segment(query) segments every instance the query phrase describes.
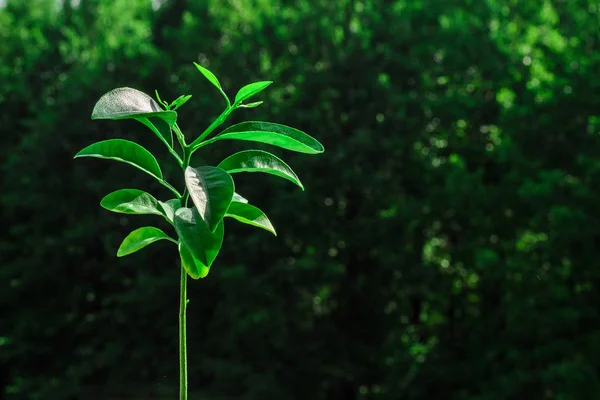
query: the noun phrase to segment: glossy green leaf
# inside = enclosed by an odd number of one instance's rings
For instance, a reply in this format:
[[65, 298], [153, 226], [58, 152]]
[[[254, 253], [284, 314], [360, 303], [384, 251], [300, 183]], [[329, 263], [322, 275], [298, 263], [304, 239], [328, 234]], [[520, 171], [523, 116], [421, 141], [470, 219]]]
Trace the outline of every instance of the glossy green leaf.
[[143, 227], [133, 231], [124, 239], [117, 252], [117, 256], [120, 257], [131, 254], [159, 240], [168, 240], [176, 243], [178, 242], [171, 238], [160, 229], [153, 227]]
[[176, 211], [180, 208], [181, 208], [181, 202], [177, 199], [171, 199], [165, 202], [159, 201], [158, 202], [158, 203], [162, 209], [165, 216], [168, 221], [172, 224], [174, 223], [174, 215]]
[[234, 154], [228, 157], [219, 164], [218, 167], [230, 173], [247, 172], [261, 172], [270, 174], [281, 177], [290, 181], [297, 185], [304, 190], [303, 186], [295, 173], [284, 161], [272, 154], [265, 151], [257, 150], [246, 150]]
[[268, 217], [258, 208], [246, 203], [236, 202], [232, 202], [225, 216], [227, 217], [231, 217], [243, 223], [258, 227], [266, 230], [272, 233], [276, 236], [276, 232]]
[[210, 268], [205, 265], [199, 260], [195, 258], [189, 248], [183, 243], [179, 243], [179, 250], [181, 262], [183, 267], [190, 276], [195, 279], [203, 278], [207, 276]]
[[208, 225], [213, 232], [217, 225], [222, 219], [230, 204], [234, 193], [234, 182], [230, 175], [225, 171], [219, 168], [210, 166], [204, 166], [196, 168], [187, 167], [185, 171], [185, 181], [191, 198], [201, 217]]
[[251, 83], [241, 88], [238, 92], [235, 98], [235, 104], [238, 104], [262, 91], [271, 84], [274, 82], [270, 81], [261, 81], [259, 82]]
[[248, 200], [243, 197], [237, 193], [234, 193], [232, 200], [233, 203], [233, 201], [243, 203], [248, 203]]
[[147, 150], [136, 143], [121, 139], [111, 139], [95, 143], [85, 148], [76, 154], [74, 158], [85, 157], [91, 157], [116, 160], [130, 164], [137, 168], [162, 181], [162, 172], [154, 156]]
[[174, 217], [175, 229], [182, 243], [188, 247], [192, 255], [205, 266], [209, 267], [217, 256], [222, 244], [224, 232], [223, 221], [219, 221], [213, 233], [202, 218], [195, 207], [192, 209], [185, 207], [177, 210]]
[[221, 140], [239, 140], [259, 142], [276, 146], [289, 150], [309, 154], [316, 154], [324, 152], [323, 146], [314, 138], [301, 131], [291, 127], [279, 124], [266, 122], [242, 122], [228, 128], [214, 138], [203, 143], [205, 144]]
[[92, 114], [92, 119], [109, 119], [114, 120], [131, 118], [152, 117], [157, 117], [162, 119], [172, 126], [176, 122], [177, 116], [176, 112], [163, 110], [156, 101], [146, 94], [138, 90], [126, 87], [111, 90], [102, 96], [95, 105]]
[[259, 101], [255, 102], [244, 104], [239, 105], [239, 107], [246, 108], [254, 108], [262, 104], [264, 102], [262, 101]]
[[157, 200], [153, 196], [146, 192], [136, 189], [120, 189], [109, 194], [102, 199], [100, 205], [107, 210], [119, 213], [130, 214], [152, 214], [164, 216], [165, 215]]
[[211, 71], [204, 67], [194, 62], [194, 64], [199, 71], [216, 87], [220, 90], [222, 90], [220, 83], [217, 78]]
[[186, 103], [192, 96], [193, 95], [182, 95], [172, 102], [170, 106], [171, 109], [176, 110]]
[[199, 71], [215, 86], [227, 101], [228, 105], [230, 102], [227, 96], [224, 92], [216, 76], [210, 71], [204, 67], [194, 62], [194, 64]]

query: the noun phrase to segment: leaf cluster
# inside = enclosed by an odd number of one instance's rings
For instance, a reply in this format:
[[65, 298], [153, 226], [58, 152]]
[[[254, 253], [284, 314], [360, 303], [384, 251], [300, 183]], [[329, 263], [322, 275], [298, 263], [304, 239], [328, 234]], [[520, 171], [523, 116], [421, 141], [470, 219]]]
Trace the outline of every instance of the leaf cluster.
[[183, 267], [192, 278], [197, 279], [207, 275], [222, 246], [224, 234], [224, 218], [229, 217], [246, 224], [264, 229], [276, 235], [275, 229], [266, 214], [235, 191], [234, 174], [242, 172], [261, 172], [284, 178], [305, 190], [297, 175], [282, 159], [268, 152], [260, 150], [244, 150], [228, 156], [216, 166], [190, 166], [191, 157], [197, 150], [222, 140], [238, 140], [262, 143], [305, 154], [318, 154], [325, 150], [316, 139], [297, 129], [277, 123], [256, 121], [238, 123], [212, 135], [226, 120], [231, 113], [240, 108], [255, 108], [263, 102], [244, 102], [267, 88], [273, 82], [262, 81], [249, 84], [239, 89], [232, 104], [215, 75], [203, 66], [195, 63], [196, 68], [216, 87], [226, 100], [226, 108], [203, 133], [189, 142], [177, 124], [177, 110], [190, 99], [192, 95], [182, 95], [170, 103], [162, 100], [156, 90], [156, 100], [141, 91], [127, 87], [116, 88], [103, 95], [95, 105], [92, 114], [94, 120], [110, 120], [133, 119], [147, 126], [166, 147], [181, 169], [186, 181], [182, 192], [165, 179], [156, 157], [140, 144], [124, 139], [112, 139], [93, 143], [77, 153], [74, 158], [91, 157], [114, 160], [126, 163], [150, 175], [171, 192], [174, 197], [162, 201], [139, 189], [125, 188], [111, 193], [102, 199], [101, 206], [112, 212], [128, 214], [153, 214], [163, 217], [174, 229], [176, 239], [154, 226], [140, 227], [125, 237], [117, 252], [119, 257], [131, 254], [157, 241], [166, 240], [177, 245]]

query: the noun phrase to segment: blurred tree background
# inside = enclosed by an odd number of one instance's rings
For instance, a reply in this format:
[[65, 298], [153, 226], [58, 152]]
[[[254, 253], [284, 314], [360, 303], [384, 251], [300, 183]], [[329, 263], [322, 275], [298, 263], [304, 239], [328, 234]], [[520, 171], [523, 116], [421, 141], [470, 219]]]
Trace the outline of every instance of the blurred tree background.
[[[318, 138], [326, 148], [324, 155], [312, 157], [274, 150], [297, 171], [307, 190], [268, 176], [236, 176], [239, 192], [268, 213], [278, 231], [278, 237], [228, 220], [224, 247], [207, 279], [189, 282], [189, 368], [191, 399], [457, 399], [593, 399], [600, 391], [600, 264], [600, 4], [597, 0], [162, 0], [0, 0], [0, 392], [8, 399], [174, 399], [177, 392], [178, 253], [166, 242], [119, 260], [115, 251], [125, 234], [156, 219], [112, 214], [98, 206], [103, 195], [123, 187], [145, 189], [166, 200], [169, 192], [133, 168], [99, 160], [72, 160], [78, 149], [103, 138], [132, 138], [157, 153], [168, 176], [178, 176], [176, 168], [167, 168], [168, 153], [150, 132], [134, 121], [89, 121], [93, 105], [104, 92], [125, 85], [171, 100], [184, 93], [194, 96], [179, 112], [180, 125], [187, 136], [201, 132], [224, 107], [221, 97], [193, 66], [193, 60], [213, 70], [230, 95], [247, 82], [266, 79], [276, 81], [260, 98], [266, 103], [257, 109], [236, 112], [230, 122], [265, 120], [293, 125]], [[214, 163], [245, 145], [222, 142], [196, 157], [193, 164]]]

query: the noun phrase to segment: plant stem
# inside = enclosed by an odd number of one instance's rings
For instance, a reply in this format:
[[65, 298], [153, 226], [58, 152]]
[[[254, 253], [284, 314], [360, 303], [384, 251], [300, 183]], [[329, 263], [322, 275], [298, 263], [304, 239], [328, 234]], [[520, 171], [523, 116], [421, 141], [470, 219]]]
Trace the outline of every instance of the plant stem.
[[233, 105], [226, 108], [217, 119], [215, 119], [211, 125], [195, 140], [191, 143], [190, 146], [193, 152], [199, 144], [213, 131], [224, 122], [227, 118], [238, 106]]
[[183, 197], [176, 189], [165, 180], [164, 179], [160, 179], [159, 182], [164, 186], [167, 188], [179, 198]]
[[[181, 268], [180, 291], [179, 333], [179, 348], [180, 370], [180, 400], [187, 400], [187, 390], [188, 386], [187, 375], [187, 345], [186, 324], [187, 294], [187, 272], [182, 263]], [[181, 166], [184, 171], [189, 165], [191, 157], [191, 153], [188, 146], [183, 142], [183, 158]], [[188, 192], [187, 187], [185, 188], [184, 195], [179, 198], [181, 206], [185, 208], [187, 201], [186, 193]]]
[[180, 370], [180, 391], [179, 400], [187, 400], [187, 389], [188, 385], [187, 378], [187, 353], [186, 330], [186, 319], [187, 297], [187, 273], [182, 264], [181, 269], [180, 294], [179, 330], [179, 348]]

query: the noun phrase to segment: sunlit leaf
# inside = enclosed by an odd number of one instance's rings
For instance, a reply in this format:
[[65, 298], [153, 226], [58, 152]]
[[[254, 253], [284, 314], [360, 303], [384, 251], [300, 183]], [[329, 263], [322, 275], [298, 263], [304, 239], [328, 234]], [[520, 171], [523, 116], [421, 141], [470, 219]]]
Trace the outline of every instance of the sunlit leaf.
[[220, 83], [217, 78], [211, 71], [204, 67], [194, 62], [194, 64], [199, 71], [216, 87], [219, 89], [222, 89]]
[[146, 94], [136, 89], [125, 87], [121, 87], [112, 90], [103, 95], [98, 101], [94, 107], [91, 119], [113, 119], [111, 120], [121, 119], [147, 117], [157, 117], [166, 121], [169, 125], [173, 125], [176, 121], [177, 117], [177, 113], [173, 111], [164, 111], [156, 101]]
[[158, 202], [158, 203], [162, 209], [164, 214], [166, 218], [170, 223], [174, 223], [174, 215], [176, 211], [180, 208], [181, 208], [181, 202], [177, 199], [171, 199], [165, 202], [159, 201]]
[[274, 155], [265, 151], [257, 150], [246, 150], [234, 154], [228, 157], [221, 162], [218, 167], [230, 173], [249, 172], [261, 172], [270, 174], [281, 177], [290, 181], [304, 189], [299, 179], [292, 169], [283, 161]]
[[180, 208], [175, 213], [174, 221], [176, 230], [182, 243], [188, 247], [192, 255], [205, 266], [209, 267], [217, 256], [222, 244], [224, 231], [222, 219], [217, 225], [213, 233], [199, 214], [196, 208]]
[[181, 262], [183, 267], [186, 271], [193, 279], [197, 279], [206, 277], [208, 273], [210, 268], [203, 264], [200, 260], [196, 259], [186, 244], [179, 242], [179, 250]]
[[100, 205], [107, 210], [119, 213], [130, 214], [147, 214], [164, 215], [164, 213], [158, 202], [153, 196], [146, 192], [136, 189], [120, 189], [109, 194], [102, 199]]
[[111, 139], [95, 143], [85, 148], [76, 154], [73, 158], [86, 157], [91, 157], [116, 160], [130, 164], [137, 168], [162, 181], [162, 172], [154, 156], [147, 150], [136, 143], [121, 139]]
[[240, 202], [232, 202], [225, 216], [227, 217], [231, 217], [243, 223], [258, 227], [266, 230], [272, 233], [276, 236], [276, 232], [268, 217], [258, 208], [249, 204]]
[[178, 243], [161, 230], [154, 227], [143, 227], [133, 231], [124, 239], [117, 252], [118, 257], [129, 255], [157, 241], [164, 240], [168, 240], [175, 243]]
[[209, 228], [213, 231], [226, 212], [232, 199], [234, 192], [234, 185], [233, 180], [227, 172], [219, 168], [210, 166], [202, 166], [197, 168], [188, 167], [185, 171], [185, 180], [190, 196], [202, 219], [208, 224]]
[[248, 200], [243, 197], [237, 193], [234, 193], [232, 200], [232, 202], [234, 201], [244, 203], [248, 203]]
[[203, 143], [211, 143], [220, 140], [239, 140], [259, 142], [276, 146], [289, 150], [309, 154], [316, 154], [324, 152], [323, 146], [315, 139], [307, 134], [297, 129], [287, 126], [279, 124], [267, 122], [242, 122], [228, 128], [214, 138]]
[[229, 100], [227, 96], [224, 92], [222, 88], [220, 83], [215, 75], [210, 71], [206, 68], [194, 62], [194, 64], [199, 71], [215, 86], [224, 97], [227, 101], [229, 105]]
[[262, 81], [258, 82], [252, 83], [241, 88], [238, 92], [235, 98], [235, 104], [238, 104], [260, 92], [270, 85], [273, 81]]

